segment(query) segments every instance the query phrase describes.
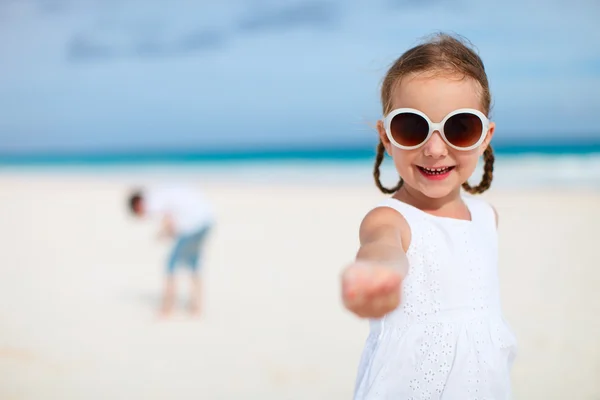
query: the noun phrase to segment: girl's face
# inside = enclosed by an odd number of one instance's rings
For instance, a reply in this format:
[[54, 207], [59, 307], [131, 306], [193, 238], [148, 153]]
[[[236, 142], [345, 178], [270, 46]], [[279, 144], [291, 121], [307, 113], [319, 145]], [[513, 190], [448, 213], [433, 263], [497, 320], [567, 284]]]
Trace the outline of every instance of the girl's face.
[[[461, 185], [473, 174], [479, 158], [487, 147], [494, 133], [495, 124], [491, 121], [485, 139], [479, 147], [467, 151], [457, 150], [447, 145], [438, 131], [434, 132], [427, 142], [417, 149], [405, 150], [397, 148], [389, 140], [385, 131], [383, 121], [378, 121], [378, 132], [388, 154], [392, 156], [396, 169], [406, 185], [429, 198], [436, 199], [443, 198], [460, 189]], [[472, 78], [443, 75], [413, 74], [404, 77], [392, 93], [392, 109], [403, 108], [412, 108], [424, 112], [433, 123], [439, 123], [452, 111], [464, 108], [476, 109], [484, 113], [481, 102], [481, 88], [478, 82]], [[451, 168], [448, 174], [438, 175], [427, 174], [423, 168]]]

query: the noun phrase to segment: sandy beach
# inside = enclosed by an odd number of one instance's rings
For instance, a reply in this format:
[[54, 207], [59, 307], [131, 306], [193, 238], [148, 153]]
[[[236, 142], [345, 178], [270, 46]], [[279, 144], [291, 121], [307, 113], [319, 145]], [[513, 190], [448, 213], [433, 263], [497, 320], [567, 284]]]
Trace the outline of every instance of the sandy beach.
[[[200, 319], [191, 319], [182, 311], [166, 322], [155, 318], [169, 242], [156, 240], [156, 225], [131, 219], [125, 207], [125, 197], [131, 184], [139, 182], [134, 175], [1, 173], [0, 181], [0, 399], [29, 399], [327, 399], [351, 399], [358, 360], [368, 331], [367, 323], [347, 313], [340, 304], [338, 278], [342, 267], [353, 258], [357, 247], [358, 225], [363, 216], [382, 197], [370, 182], [345, 180], [338, 184], [299, 182], [247, 182], [240, 178], [215, 176], [192, 177], [215, 205], [219, 221], [208, 244], [204, 268], [204, 312]], [[512, 373], [515, 399], [600, 399], [600, 263], [598, 259], [600, 215], [600, 191], [572, 188], [567, 190], [494, 188], [485, 197], [495, 205], [500, 215], [500, 273], [505, 316], [518, 337], [519, 353]], [[180, 300], [185, 305], [185, 285]]]

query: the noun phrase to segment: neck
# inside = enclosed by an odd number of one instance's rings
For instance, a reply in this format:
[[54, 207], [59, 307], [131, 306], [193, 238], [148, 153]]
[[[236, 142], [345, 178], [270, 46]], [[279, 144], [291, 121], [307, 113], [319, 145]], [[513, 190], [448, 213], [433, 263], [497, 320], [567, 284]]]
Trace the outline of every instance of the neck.
[[460, 187], [441, 198], [431, 198], [426, 196], [420, 192], [410, 187], [405, 183], [394, 196], [395, 198], [422, 210], [428, 212], [435, 214], [444, 212], [453, 209], [458, 205], [462, 203], [460, 195]]

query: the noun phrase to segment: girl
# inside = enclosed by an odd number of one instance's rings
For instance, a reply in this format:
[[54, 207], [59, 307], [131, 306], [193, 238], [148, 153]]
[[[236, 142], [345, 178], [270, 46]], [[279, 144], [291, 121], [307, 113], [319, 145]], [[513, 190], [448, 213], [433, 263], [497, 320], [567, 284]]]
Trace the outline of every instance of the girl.
[[[484, 193], [491, 185], [494, 157], [490, 144], [496, 125], [488, 120], [491, 98], [487, 77], [480, 57], [459, 39], [441, 33], [430, 41], [408, 50], [390, 68], [383, 82], [381, 93], [384, 117], [377, 125], [380, 139], [374, 169], [375, 183], [381, 191], [392, 196], [384, 200], [366, 215], [360, 226], [360, 247], [355, 262], [345, 268], [342, 275], [342, 296], [346, 308], [361, 317], [371, 318], [371, 329], [360, 363], [355, 390], [355, 399], [506, 399], [510, 397], [510, 371], [515, 349], [514, 337], [502, 316], [497, 273], [497, 216], [494, 208], [482, 200], [461, 193], [461, 188], [472, 194]], [[401, 180], [392, 190], [381, 185], [379, 170], [385, 152], [391, 156]], [[482, 155], [485, 162], [483, 180], [473, 188], [467, 182]]]

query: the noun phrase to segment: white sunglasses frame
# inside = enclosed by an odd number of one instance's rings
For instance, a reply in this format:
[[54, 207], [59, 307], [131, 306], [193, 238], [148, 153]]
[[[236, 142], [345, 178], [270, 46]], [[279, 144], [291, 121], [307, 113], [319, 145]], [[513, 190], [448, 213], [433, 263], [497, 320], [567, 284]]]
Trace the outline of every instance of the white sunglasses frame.
[[[438, 123], [433, 123], [426, 114], [416, 109], [410, 108], [401, 108], [393, 110], [384, 117], [384, 126], [386, 134], [391, 143], [396, 147], [405, 150], [411, 150], [416, 149], [424, 145], [431, 137], [435, 131], [439, 132], [441, 137], [447, 145], [456, 150], [463, 151], [473, 150], [482, 144], [486, 138], [490, 123], [490, 120], [480, 111], [475, 109], [465, 108], [455, 110], [446, 115], [442, 121]], [[476, 143], [468, 147], [458, 147], [449, 142], [444, 133], [443, 128], [446, 122], [453, 116], [461, 113], [468, 113], [476, 116], [482, 121], [482, 129], [481, 136]], [[429, 131], [427, 136], [420, 144], [413, 146], [405, 146], [400, 144], [395, 141], [391, 133], [391, 123], [394, 117], [403, 113], [410, 113], [418, 115], [424, 118], [427, 122], [429, 126]]]

